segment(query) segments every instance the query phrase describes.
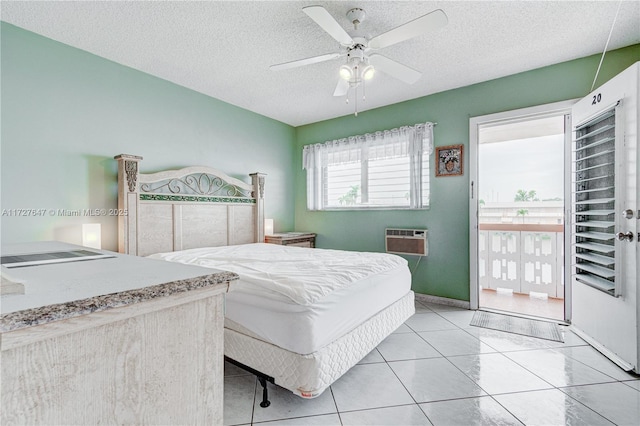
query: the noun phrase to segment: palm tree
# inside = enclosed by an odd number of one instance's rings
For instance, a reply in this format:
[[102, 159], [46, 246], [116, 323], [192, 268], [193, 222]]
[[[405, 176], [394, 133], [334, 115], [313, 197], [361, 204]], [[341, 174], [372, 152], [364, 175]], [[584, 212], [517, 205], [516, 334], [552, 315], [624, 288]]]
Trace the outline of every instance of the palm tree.
[[537, 198], [535, 189], [533, 190], [528, 191], [520, 189], [521, 190], [518, 190], [514, 198], [514, 201], [518, 202], [535, 201], [539, 201], [539, 198]]
[[360, 187], [359, 185], [355, 185], [350, 187], [350, 189], [346, 194], [339, 198], [339, 203], [341, 204], [352, 205], [356, 204], [357, 199]]
[[528, 214], [529, 213], [527, 209], [521, 209], [517, 210], [517, 216], [522, 216], [522, 223], [524, 223], [524, 216]]

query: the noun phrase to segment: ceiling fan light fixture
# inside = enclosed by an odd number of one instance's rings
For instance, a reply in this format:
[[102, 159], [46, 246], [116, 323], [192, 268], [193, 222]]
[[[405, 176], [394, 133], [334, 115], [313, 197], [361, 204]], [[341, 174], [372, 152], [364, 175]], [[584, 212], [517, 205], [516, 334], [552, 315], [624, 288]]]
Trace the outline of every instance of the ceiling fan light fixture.
[[[424, 15], [376, 36], [371, 38], [360, 31], [357, 27], [365, 20], [366, 14], [362, 8], [352, 8], [347, 13], [347, 17], [354, 26], [355, 33], [353, 38], [323, 6], [316, 5], [303, 7], [303, 12], [313, 20], [323, 30], [340, 44], [339, 52], [326, 54], [284, 63], [273, 65], [269, 69], [276, 71], [322, 62], [346, 56], [346, 63], [340, 66], [338, 83], [334, 91], [334, 96], [345, 96], [348, 104], [350, 88], [354, 89], [356, 102], [355, 115], [357, 116], [357, 103], [358, 87], [362, 92], [362, 99], [365, 100], [365, 83], [375, 77], [377, 69], [392, 77], [409, 84], [416, 83], [423, 73], [379, 54], [370, 52], [396, 44], [419, 36], [442, 27], [447, 24], [448, 18], [442, 10], [438, 9]], [[374, 61], [375, 67], [369, 63], [370, 59]]]
[[352, 79], [353, 75], [353, 71], [352, 68], [348, 65], [342, 65], [339, 70], [339, 74], [341, 78], [348, 81]]
[[368, 65], [362, 70], [361, 74], [361, 78], [364, 80], [368, 80], [372, 79], [375, 73], [375, 69], [372, 65]]

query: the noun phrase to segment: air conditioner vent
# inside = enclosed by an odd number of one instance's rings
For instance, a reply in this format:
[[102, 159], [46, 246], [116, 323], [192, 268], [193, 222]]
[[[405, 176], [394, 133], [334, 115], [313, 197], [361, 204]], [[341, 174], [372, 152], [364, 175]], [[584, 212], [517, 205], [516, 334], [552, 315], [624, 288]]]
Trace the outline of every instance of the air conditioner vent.
[[414, 235], [415, 230], [401, 229], [387, 229], [386, 231], [387, 235], [396, 236], [409, 236], [413, 237]]
[[427, 256], [428, 252], [427, 237], [427, 229], [394, 229], [388, 228], [385, 232], [385, 247], [387, 252], [391, 253], [423, 256]]

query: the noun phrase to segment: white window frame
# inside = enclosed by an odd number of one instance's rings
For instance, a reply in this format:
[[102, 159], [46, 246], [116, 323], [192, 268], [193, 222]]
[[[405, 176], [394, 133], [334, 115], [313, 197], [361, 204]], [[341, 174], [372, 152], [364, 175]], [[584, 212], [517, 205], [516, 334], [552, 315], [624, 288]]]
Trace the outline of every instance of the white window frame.
[[[307, 209], [320, 211], [335, 210], [410, 210], [425, 209], [429, 208], [430, 190], [430, 175], [429, 156], [433, 151], [433, 123], [428, 122], [404, 127], [309, 145], [303, 147], [303, 167], [307, 172]], [[328, 167], [345, 164], [360, 164], [360, 186], [365, 202], [368, 196], [369, 161], [407, 157], [409, 161], [409, 205], [368, 205], [364, 204], [341, 206], [329, 205], [326, 181]]]

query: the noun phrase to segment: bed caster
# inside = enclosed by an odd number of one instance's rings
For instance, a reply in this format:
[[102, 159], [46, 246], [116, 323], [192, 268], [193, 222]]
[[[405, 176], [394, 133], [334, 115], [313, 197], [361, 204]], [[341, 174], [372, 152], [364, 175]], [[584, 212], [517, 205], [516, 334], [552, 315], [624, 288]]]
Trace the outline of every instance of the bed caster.
[[270, 402], [268, 399], [268, 393], [266, 379], [262, 377], [258, 377], [259, 381], [263, 388], [263, 399], [260, 405], [262, 408], [266, 408], [270, 406]]

